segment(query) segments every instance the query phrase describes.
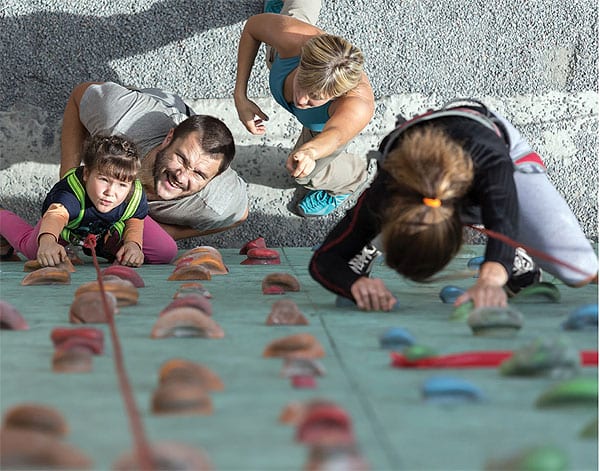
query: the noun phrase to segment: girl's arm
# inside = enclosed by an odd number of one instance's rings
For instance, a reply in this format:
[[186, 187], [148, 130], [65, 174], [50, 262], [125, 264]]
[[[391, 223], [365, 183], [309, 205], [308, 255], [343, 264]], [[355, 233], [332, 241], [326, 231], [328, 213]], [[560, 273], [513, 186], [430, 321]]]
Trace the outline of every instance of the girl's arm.
[[44, 267], [57, 265], [67, 259], [67, 255], [63, 246], [58, 243], [61, 233], [63, 229], [69, 221], [69, 214], [66, 208], [61, 204], [57, 203], [53, 203], [43, 215], [38, 235], [38, 244], [37, 261]]

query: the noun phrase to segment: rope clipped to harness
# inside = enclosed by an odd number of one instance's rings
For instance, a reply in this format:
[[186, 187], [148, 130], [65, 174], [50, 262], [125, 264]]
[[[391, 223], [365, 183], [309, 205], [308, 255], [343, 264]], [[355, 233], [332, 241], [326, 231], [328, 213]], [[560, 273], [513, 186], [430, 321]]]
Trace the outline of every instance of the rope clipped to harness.
[[112, 311], [109, 307], [99, 265], [98, 262], [95, 249], [97, 241], [95, 235], [89, 234], [84, 241], [84, 247], [90, 249], [97, 275], [97, 279], [102, 297], [102, 301], [109, 327], [114, 354], [115, 367], [117, 372], [121, 394], [125, 404], [131, 431], [133, 436], [140, 469], [145, 470], [153, 470], [154, 466], [150, 449], [145, 434], [141, 418], [137, 409], [131, 386], [125, 370], [122, 350], [115, 323]]
[[590, 274], [583, 270], [569, 263], [554, 257], [542, 251], [520, 243], [498, 232], [488, 229], [469, 224], [468, 227], [487, 236], [498, 240], [514, 248], [523, 248], [528, 254], [563, 266], [571, 270], [591, 278], [596, 274]]

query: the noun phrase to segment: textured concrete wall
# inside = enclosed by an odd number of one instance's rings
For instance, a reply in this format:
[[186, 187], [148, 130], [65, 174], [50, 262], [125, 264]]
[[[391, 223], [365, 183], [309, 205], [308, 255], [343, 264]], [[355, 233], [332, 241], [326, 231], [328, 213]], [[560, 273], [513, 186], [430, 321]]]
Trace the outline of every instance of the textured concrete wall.
[[[271, 118], [266, 137], [250, 136], [238, 121], [231, 97], [235, 74], [237, 43], [245, 18], [262, 10], [262, 0], [79, 0], [4, 0], [0, 7], [0, 206], [15, 210], [31, 221], [38, 217], [42, 198], [58, 177], [61, 115], [72, 86], [86, 80], [110, 80], [141, 87], [164, 87], [179, 93], [194, 105], [195, 110], [216, 115], [231, 127], [239, 149], [234, 166], [248, 181], [252, 212], [247, 223], [232, 231], [202, 239], [202, 243], [235, 246], [262, 234], [270, 245], [311, 245], [318, 242], [341, 214], [307, 221], [289, 212], [288, 205], [294, 198], [294, 188], [282, 165], [300, 127], [269, 98], [262, 49], [248, 90]], [[424, 0], [377, 2], [362, 0], [325, 0], [319, 26], [347, 38], [363, 49], [377, 101], [376, 117], [351, 147], [365, 153], [374, 147], [391, 128], [395, 113], [410, 115], [455, 97], [478, 97], [513, 120], [548, 163], [549, 176], [572, 207], [590, 239], [597, 241], [598, 211], [598, 18], [597, 3], [591, 0], [566, 2], [551, 0], [446, 1]]]

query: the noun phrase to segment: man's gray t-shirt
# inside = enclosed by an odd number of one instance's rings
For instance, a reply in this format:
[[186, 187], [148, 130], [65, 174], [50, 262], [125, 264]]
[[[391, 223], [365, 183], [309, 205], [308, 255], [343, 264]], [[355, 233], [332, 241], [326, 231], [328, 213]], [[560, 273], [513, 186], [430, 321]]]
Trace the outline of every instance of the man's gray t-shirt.
[[[158, 89], [132, 90], [112, 82], [89, 86], [80, 101], [80, 120], [91, 134], [103, 133], [124, 135], [136, 143], [143, 159], [153, 149], [162, 143], [170, 130], [189, 117], [188, 113], [194, 114], [178, 96]], [[245, 213], [248, 203], [246, 182], [230, 167], [213, 179], [198, 193], [178, 200], [162, 201], [148, 201], [150, 216], [159, 222], [192, 227], [200, 232], [229, 226], [241, 220]]]

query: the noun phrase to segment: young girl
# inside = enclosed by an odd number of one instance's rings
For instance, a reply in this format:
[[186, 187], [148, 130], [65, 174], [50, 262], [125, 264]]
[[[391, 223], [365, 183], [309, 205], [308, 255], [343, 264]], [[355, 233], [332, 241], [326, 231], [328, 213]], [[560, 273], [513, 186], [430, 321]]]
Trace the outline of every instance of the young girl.
[[134, 144], [119, 136], [96, 136], [91, 138], [83, 157], [84, 166], [71, 169], [49, 192], [43, 204], [41, 219], [34, 228], [18, 216], [7, 210], [0, 210], [0, 234], [3, 240], [0, 246], [3, 259], [10, 256], [15, 249], [30, 259], [36, 259], [43, 266], [54, 266], [67, 259], [65, 247], [70, 244], [80, 245], [89, 233], [97, 236], [97, 254], [111, 261], [115, 260], [122, 265], [137, 267], [144, 262], [143, 244], [144, 222], [148, 209], [145, 193], [136, 177], [140, 167], [140, 159]]
[[[456, 300], [457, 305], [472, 299], [475, 307], [507, 305], [507, 297], [540, 279], [540, 267], [570, 286], [581, 286], [597, 279], [598, 259], [568, 205], [548, 180], [543, 162], [517, 130], [506, 119], [477, 102], [468, 105], [447, 107], [398, 124], [381, 144], [382, 163], [374, 182], [333, 230], [313, 256], [309, 267], [311, 275], [327, 289], [355, 301], [361, 309], [389, 311], [396, 300], [381, 279], [369, 277], [371, 263], [379, 253], [371, 244], [378, 236], [388, 265], [399, 273], [415, 281], [425, 281], [444, 267], [459, 251], [463, 238], [463, 224], [482, 224], [488, 229], [553, 257], [554, 261], [538, 257], [531, 258], [522, 247], [516, 249], [493, 237], [488, 238], [484, 259], [476, 283]], [[566, 262], [581, 271], [574, 271], [555, 260]]]

